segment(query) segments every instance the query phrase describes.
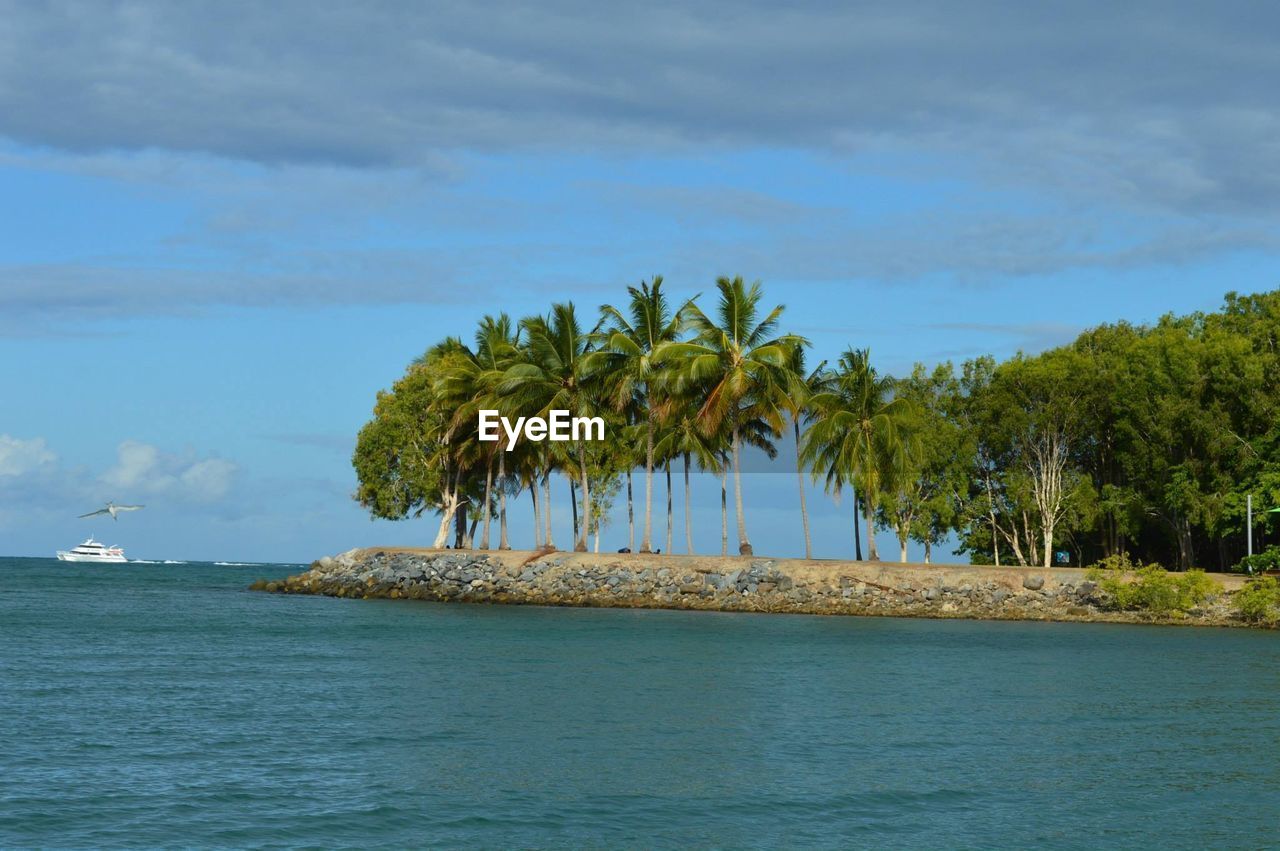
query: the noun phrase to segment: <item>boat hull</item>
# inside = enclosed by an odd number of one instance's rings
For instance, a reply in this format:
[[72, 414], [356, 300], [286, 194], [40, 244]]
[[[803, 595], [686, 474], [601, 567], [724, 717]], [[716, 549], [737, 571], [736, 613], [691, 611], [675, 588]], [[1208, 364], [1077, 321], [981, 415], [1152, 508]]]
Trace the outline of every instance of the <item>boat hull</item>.
[[127, 559], [122, 555], [115, 556], [80, 554], [64, 551], [57, 551], [56, 556], [58, 560], [72, 562], [105, 563], [114, 563], [118, 564], [127, 563]]

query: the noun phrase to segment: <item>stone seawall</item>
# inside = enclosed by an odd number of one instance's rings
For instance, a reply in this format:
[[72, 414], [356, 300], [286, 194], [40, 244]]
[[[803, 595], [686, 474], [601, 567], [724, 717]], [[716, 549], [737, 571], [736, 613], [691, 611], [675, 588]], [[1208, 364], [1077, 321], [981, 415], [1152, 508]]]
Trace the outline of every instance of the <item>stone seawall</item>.
[[256, 582], [253, 590], [360, 598], [378, 598], [535, 605], [688, 609], [721, 611], [1145, 623], [1173, 623], [1221, 626], [1244, 625], [1231, 605], [1230, 592], [1240, 587], [1240, 576], [1214, 577], [1224, 590], [1187, 616], [1160, 619], [1144, 613], [1107, 611], [1105, 594], [1078, 569], [1007, 568], [773, 559], [754, 557], [710, 557], [669, 555], [448, 551], [371, 548], [320, 559], [307, 571], [283, 580]]

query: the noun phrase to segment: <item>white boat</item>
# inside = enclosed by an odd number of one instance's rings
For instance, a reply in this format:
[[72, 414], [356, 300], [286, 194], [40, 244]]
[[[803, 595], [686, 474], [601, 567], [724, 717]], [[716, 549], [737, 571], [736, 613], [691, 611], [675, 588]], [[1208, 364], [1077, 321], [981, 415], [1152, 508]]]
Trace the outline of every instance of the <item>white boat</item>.
[[109, 547], [91, 538], [69, 551], [56, 551], [57, 560], [76, 562], [123, 563], [127, 561], [121, 547]]

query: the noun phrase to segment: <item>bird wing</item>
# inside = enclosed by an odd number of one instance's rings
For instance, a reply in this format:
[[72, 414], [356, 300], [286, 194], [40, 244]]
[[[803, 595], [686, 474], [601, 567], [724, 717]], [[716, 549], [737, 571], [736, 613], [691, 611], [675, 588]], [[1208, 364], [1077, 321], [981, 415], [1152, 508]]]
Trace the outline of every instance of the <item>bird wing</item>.
[[116, 505], [115, 508], [118, 511], [130, 511], [137, 510], [141, 509], [145, 507], [144, 505]]
[[79, 515], [79, 518], [85, 518], [108, 513], [108, 509], [104, 508], [96, 511], [81, 515]]

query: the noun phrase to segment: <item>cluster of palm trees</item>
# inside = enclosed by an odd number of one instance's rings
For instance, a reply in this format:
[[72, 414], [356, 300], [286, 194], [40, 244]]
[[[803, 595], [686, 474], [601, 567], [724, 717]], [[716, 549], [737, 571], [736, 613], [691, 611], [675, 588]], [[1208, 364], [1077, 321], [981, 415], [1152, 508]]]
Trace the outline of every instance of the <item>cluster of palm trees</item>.
[[[569, 479], [576, 550], [587, 551], [592, 532], [598, 551], [601, 527], [608, 522], [614, 496], [625, 485], [630, 549], [635, 550], [636, 525], [632, 470], [644, 470], [642, 534], [638, 552], [654, 552], [654, 473], [665, 473], [667, 501], [666, 552], [672, 549], [671, 467], [682, 465], [685, 491], [685, 547], [693, 552], [690, 500], [690, 466], [718, 475], [721, 485], [722, 555], [728, 551], [728, 479], [731, 472], [739, 554], [751, 555], [742, 495], [742, 453], [746, 445], [776, 456], [776, 442], [789, 427], [794, 436], [806, 559], [812, 557], [804, 483], [805, 474], [824, 479], [829, 492], [854, 489], [855, 539], [858, 513], [866, 520], [869, 556], [877, 557], [872, 526], [878, 495], [915, 446], [909, 402], [894, 396], [891, 380], [876, 375], [865, 350], [846, 350], [835, 367], [805, 368], [806, 338], [779, 330], [783, 305], [763, 311], [761, 284], [723, 277], [716, 281], [718, 301], [709, 315], [695, 297], [673, 307], [660, 276], [629, 289], [625, 306], [604, 305], [592, 327], [585, 327], [572, 303], [555, 304], [548, 315], [513, 321], [505, 315], [483, 317], [470, 346], [453, 336], [428, 349], [389, 393], [380, 394], [373, 420], [361, 431], [354, 460], [360, 482], [356, 498], [376, 516], [398, 518], [432, 509], [442, 516], [434, 546], [444, 546], [452, 525], [455, 546], [489, 548], [492, 520], [499, 526], [499, 548], [508, 549], [507, 501], [527, 491], [533, 505], [535, 548], [552, 548], [550, 478], [557, 471]], [[505, 443], [478, 440], [478, 412], [490, 408], [510, 417], [546, 417], [552, 409], [605, 418], [607, 441], [541, 442], [522, 440], [509, 452]]]

